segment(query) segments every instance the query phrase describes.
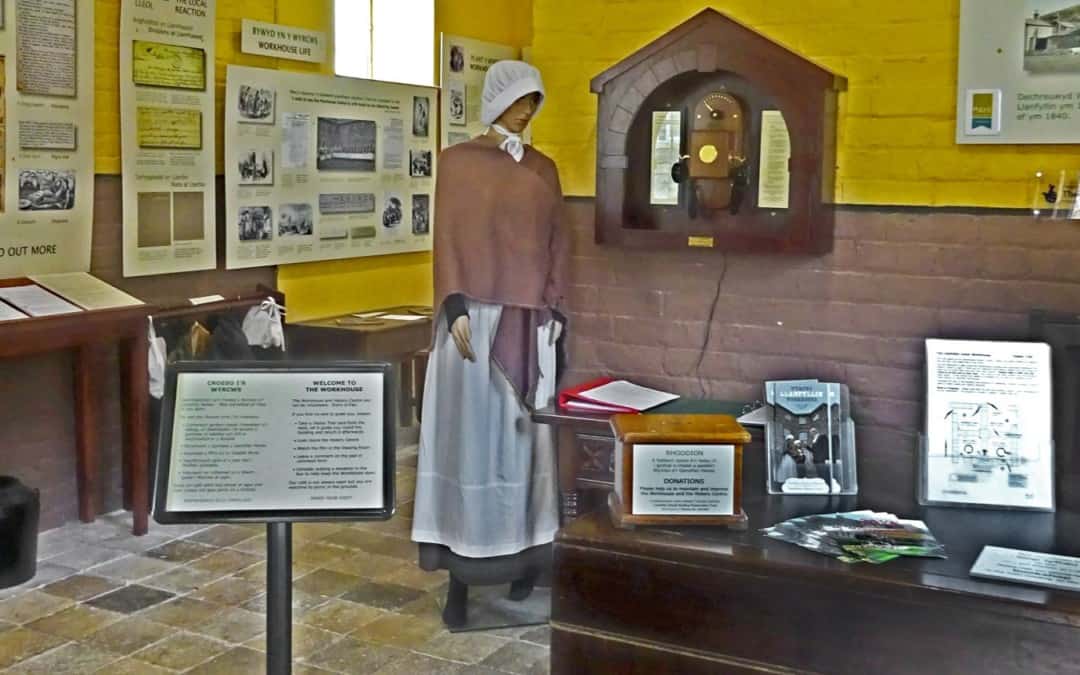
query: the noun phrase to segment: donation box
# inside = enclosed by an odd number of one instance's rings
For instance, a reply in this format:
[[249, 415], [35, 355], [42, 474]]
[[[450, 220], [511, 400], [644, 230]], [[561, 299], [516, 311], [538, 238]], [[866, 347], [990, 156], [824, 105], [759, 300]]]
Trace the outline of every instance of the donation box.
[[614, 526], [628, 528], [640, 525], [718, 525], [738, 529], [747, 528], [747, 518], [742, 508], [742, 465], [744, 445], [750, 442], [750, 434], [729, 415], [618, 414], [610, 419], [615, 438], [615, 473], [614, 490], [609, 499], [609, 508]]

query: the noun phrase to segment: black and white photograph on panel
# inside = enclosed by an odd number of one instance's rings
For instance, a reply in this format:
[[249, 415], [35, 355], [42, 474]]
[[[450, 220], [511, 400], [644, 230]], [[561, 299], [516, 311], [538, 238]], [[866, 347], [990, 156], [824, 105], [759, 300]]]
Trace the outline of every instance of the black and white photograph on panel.
[[1024, 52], [1023, 69], [1030, 73], [1080, 73], [1080, 0], [1027, 0], [1024, 28]]
[[449, 103], [449, 124], [452, 126], [464, 126], [467, 124], [466, 103], [466, 85], [462, 82], [450, 82], [448, 87]]
[[279, 210], [278, 237], [301, 236], [313, 235], [313, 209], [310, 204], [302, 203], [289, 203], [281, 205]]
[[76, 195], [76, 183], [75, 170], [37, 169], [23, 169], [18, 172], [19, 190], [19, 211], [69, 210], [74, 207]]
[[248, 241], [271, 240], [273, 236], [273, 220], [271, 206], [245, 206], [239, 208], [238, 223], [238, 233], [240, 241]]
[[274, 185], [274, 154], [273, 150], [256, 149], [238, 152], [239, 185]]
[[365, 120], [319, 117], [317, 127], [317, 169], [321, 171], [341, 171], [374, 172], [376, 168], [376, 123], [372, 120]]
[[463, 46], [457, 45], [452, 45], [450, 51], [449, 66], [452, 73], [460, 73], [464, 71], [465, 65], [465, 50]]
[[382, 217], [382, 223], [385, 228], [394, 228], [401, 224], [403, 217], [403, 205], [400, 195], [393, 193], [386, 194], [386, 197]]
[[414, 194], [412, 197], [412, 233], [415, 235], [425, 235], [429, 233], [430, 229], [430, 196], [427, 194]]
[[429, 150], [423, 150], [411, 149], [409, 154], [410, 156], [410, 177], [432, 177], [432, 152]]
[[276, 94], [273, 89], [254, 87], [247, 85], [240, 85], [237, 104], [237, 109], [240, 123], [273, 124], [275, 120], [275, 108]]
[[413, 136], [420, 137], [428, 137], [429, 133], [430, 97], [414, 96], [413, 101]]

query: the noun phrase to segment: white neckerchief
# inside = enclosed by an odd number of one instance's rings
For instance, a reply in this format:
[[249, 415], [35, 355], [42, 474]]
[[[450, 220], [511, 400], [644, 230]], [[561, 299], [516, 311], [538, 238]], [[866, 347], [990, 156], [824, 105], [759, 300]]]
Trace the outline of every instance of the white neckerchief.
[[520, 162], [524, 155], [525, 149], [521, 136], [512, 132], [497, 124], [493, 124], [491, 128], [501, 135], [505, 137], [499, 144], [499, 148], [509, 154], [516, 162]]

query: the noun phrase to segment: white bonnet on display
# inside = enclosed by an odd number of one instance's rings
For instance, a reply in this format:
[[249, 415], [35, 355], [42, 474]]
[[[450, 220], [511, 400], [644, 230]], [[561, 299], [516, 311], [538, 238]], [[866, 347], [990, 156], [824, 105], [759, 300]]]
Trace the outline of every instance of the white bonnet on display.
[[492, 65], [486, 74], [482, 97], [481, 121], [489, 126], [519, 98], [535, 92], [540, 94], [540, 100], [534, 113], [538, 114], [544, 103], [545, 91], [539, 70], [530, 64], [521, 61], [503, 60]]

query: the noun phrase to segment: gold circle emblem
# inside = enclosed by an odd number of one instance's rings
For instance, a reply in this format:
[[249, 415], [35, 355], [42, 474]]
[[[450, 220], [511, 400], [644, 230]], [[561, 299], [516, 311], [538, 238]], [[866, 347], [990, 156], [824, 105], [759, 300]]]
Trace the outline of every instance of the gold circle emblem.
[[708, 144], [701, 147], [699, 151], [699, 158], [703, 163], [710, 164], [716, 161], [719, 155], [717, 148], [713, 144]]

